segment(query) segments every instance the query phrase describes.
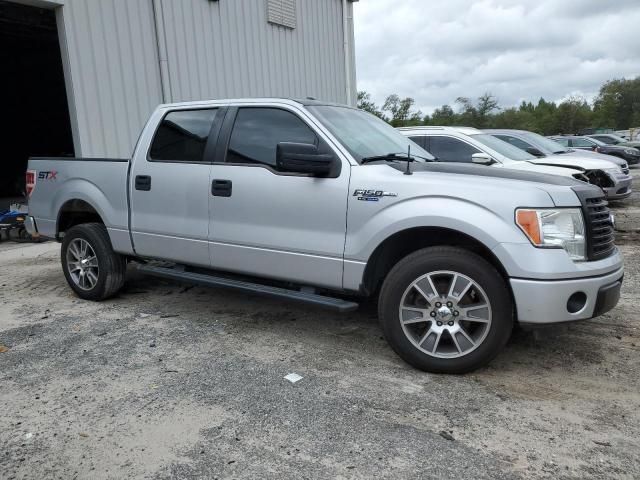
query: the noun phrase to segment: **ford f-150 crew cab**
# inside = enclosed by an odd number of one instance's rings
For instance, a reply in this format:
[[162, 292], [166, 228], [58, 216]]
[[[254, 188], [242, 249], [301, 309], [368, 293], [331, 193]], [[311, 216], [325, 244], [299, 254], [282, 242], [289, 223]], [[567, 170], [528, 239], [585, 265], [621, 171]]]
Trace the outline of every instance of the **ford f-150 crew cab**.
[[515, 324], [540, 325], [586, 319], [602, 314], [617, 305], [623, 274], [622, 258], [613, 242], [612, 220], [600, 189], [572, 178], [475, 165], [436, 163], [428, 152], [369, 113], [341, 105], [281, 99], [247, 99], [174, 104], [158, 106], [143, 130], [131, 159], [32, 158], [27, 171], [29, 202], [28, 230], [61, 241], [62, 270], [71, 288], [83, 299], [100, 300], [116, 294], [123, 284], [127, 263], [136, 262], [142, 271], [152, 275], [291, 299], [347, 311], [357, 307], [357, 297], [376, 296], [381, 327], [392, 348], [409, 363], [426, 371], [458, 373], [472, 370], [490, 361], [506, 343]]

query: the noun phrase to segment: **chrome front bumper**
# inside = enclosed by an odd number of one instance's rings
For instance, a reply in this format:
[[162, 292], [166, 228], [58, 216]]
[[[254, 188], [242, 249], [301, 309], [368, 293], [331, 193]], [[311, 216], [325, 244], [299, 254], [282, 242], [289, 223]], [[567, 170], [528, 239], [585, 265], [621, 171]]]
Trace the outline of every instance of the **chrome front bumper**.
[[620, 268], [600, 276], [548, 281], [511, 278], [510, 282], [516, 305], [518, 319], [521, 324], [535, 324], [539, 325], [588, 319], [600, 315], [613, 308], [618, 302], [620, 289], [624, 272], [624, 268]]

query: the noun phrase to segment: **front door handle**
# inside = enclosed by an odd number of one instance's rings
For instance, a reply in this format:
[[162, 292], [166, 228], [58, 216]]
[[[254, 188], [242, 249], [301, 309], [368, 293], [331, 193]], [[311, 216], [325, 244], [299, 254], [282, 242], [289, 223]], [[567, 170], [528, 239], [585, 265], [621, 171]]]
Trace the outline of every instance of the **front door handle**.
[[150, 176], [142, 175], [137, 175], [135, 178], [135, 189], [137, 190], [146, 191], [150, 191], [151, 189], [151, 178]]
[[231, 197], [232, 193], [232, 180], [215, 179], [212, 181], [211, 192], [213, 196], [227, 197]]

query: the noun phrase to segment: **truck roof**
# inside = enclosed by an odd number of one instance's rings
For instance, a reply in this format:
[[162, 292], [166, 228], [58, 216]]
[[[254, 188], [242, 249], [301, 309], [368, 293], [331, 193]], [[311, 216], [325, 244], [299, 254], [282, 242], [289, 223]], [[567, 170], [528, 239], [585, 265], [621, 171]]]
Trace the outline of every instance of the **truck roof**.
[[159, 105], [159, 107], [168, 108], [195, 106], [212, 106], [233, 103], [254, 103], [258, 104], [265, 103], [278, 103], [292, 105], [317, 106], [337, 106], [349, 108], [355, 108], [348, 105], [332, 102], [322, 101], [309, 97], [305, 99], [278, 97], [248, 97], [246, 98], [222, 99], [215, 99], [168, 103]]
[[483, 129], [484, 132], [493, 134], [494, 133], [535, 133], [537, 132], [526, 131], [528, 130], [516, 129]]
[[478, 134], [483, 132], [478, 129], [472, 127], [456, 126], [413, 126], [411, 127], [400, 127], [396, 129], [403, 131], [415, 131], [424, 133], [432, 131], [433, 132], [457, 132], [469, 135]]

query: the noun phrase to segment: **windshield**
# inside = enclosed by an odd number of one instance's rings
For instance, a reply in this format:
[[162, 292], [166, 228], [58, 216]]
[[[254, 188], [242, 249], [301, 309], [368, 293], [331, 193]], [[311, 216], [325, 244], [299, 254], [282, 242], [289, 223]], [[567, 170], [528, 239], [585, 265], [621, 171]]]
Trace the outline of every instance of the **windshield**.
[[[385, 155], [393, 153], [402, 154], [406, 153], [410, 145], [411, 153], [429, 159], [435, 159], [432, 155], [408, 138], [404, 136], [384, 121], [369, 113], [349, 107], [331, 106], [311, 106], [307, 107], [347, 149], [359, 164], [363, 158]], [[419, 162], [425, 161], [419, 158], [415, 158]]]
[[512, 160], [521, 161], [534, 160], [536, 157], [504, 141], [497, 138], [490, 134], [473, 134], [471, 137], [493, 150], [507, 158]]
[[590, 138], [598, 140], [603, 142], [607, 144], [614, 144], [623, 143], [627, 141], [627, 140], [617, 135], [613, 134], [607, 134], [606, 136], [604, 135], [600, 135], [596, 137], [595, 136], [591, 137]]
[[576, 137], [592, 143], [599, 146], [607, 146], [607, 144], [601, 141], [594, 138], [588, 137]]
[[523, 132], [522, 136], [544, 153], [565, 153], [569, 151], [568, 148], [555, 141], [533, 132]]

